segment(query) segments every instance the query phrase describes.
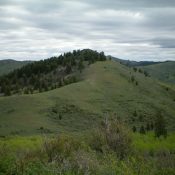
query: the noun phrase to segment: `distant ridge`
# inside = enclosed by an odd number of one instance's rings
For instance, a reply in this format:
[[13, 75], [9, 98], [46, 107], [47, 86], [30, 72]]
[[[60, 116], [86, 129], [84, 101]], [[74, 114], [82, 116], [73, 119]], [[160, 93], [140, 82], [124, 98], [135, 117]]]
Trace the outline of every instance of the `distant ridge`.
[[155, 64], [144, 66], [140, 66], [140, 68], [146, 71], [153, 77], [157, 79], [166, 83], [168, 83], [175, 84], [175, 61], [165, 61], [167, 62], [158, 63], [160, 64]]
[[15, 69], [20, 68], [25, 65], [32, 62], [33, 61], [18, 61], [10, 59], [5, 59], [7, 60], [0, 60], [0, 75], [6, 74], [14, 70]]
[[111, 57], [112, 59], [121, 63], [125, 65], [130, 67], [139, 66], [145, 66], [157, 64], [162, 63], [162, 62], [147, 61], [139, 61], [125, 60], [119, 58], [113, 57]]
[[113, 60], [122, 64], [129, 67], [136, 67], [145, 71], [151, 76], [163, 82], [168, 83], [175, 84], [175, 61], [166, 61], [162, 62], [146, 61], [137, 61], [125, 60], [118, 58], [110, 56], [107, 56]]

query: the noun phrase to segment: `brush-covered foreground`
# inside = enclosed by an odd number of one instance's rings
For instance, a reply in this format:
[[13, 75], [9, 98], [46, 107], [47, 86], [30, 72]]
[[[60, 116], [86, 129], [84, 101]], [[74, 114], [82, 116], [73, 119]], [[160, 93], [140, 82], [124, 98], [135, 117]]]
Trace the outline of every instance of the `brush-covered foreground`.
[[51, 135], [46, 137], [47, 136], [13, 137], [0, 140], [0, 151], [1, 155], [0, 160], [0, 175], [56, 175], [58, 174], [63, 175], [81, 175], [85, 174], [100, 175], [156, 175], [171, 175], [175, 174], [175, 134], [169, 134], [167, 138], [155, 138], [153, 133], [151, 132], [145, 135], [140, 135], [139, 133], [131, 134], [131, 132], [120, 123], [112, 122], [108, 127], [104, 126], [97, 130], [81, 135], [61, 134], [56, 137]]

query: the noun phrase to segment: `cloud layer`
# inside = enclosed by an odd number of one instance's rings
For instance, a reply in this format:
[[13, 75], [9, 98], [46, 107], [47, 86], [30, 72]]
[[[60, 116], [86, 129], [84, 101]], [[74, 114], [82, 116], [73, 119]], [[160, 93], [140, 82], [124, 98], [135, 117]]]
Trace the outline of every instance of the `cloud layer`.
[[91, 48], [99, 51], [103, 51], [108, 54], [125, 59], [140, 60], [175, 60], [175, 0], [156, 0], [152, 1], [144, 0], [107, 0], [58, 0], [0, 0], [0, 59], [14, 59], [23, 60], [30, 59], [37, 60], [47, 58], [54, 55], [58, 55], [64, 52], [76, 49]]

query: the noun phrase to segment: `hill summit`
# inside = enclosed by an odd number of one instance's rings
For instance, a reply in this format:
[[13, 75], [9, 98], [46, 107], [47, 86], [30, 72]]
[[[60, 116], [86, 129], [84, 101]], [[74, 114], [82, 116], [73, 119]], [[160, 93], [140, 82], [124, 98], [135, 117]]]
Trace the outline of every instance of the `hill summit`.
[[26, 94], [46, 91], [60, 87], [74, 82], [78, 81], [78, 74], [81, 73], [84, 68], [97, 61], [105, 61], [106, 57], [103, 52], [99, 53], [95, 51], [88, 49], [82, 50], [75, 50], [72, 52], [68, 52], [61, 55], [57, 57], [52, 57], [48, 59], [34, 62], [28, 64], [5, 75], [0, 77], [0, 93], [8, 96], [12, 94], [20, 94], [24, 93]]

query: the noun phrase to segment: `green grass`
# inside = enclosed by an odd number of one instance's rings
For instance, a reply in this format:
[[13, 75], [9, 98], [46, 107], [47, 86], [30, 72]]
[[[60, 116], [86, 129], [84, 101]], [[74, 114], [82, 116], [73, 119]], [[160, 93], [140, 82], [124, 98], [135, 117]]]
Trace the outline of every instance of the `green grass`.
[[36, 150], [38, 148], [42, 147], [41, 146], [44, 141], [45, 137], [43, 136], [29, 136], [25, 137], [19, 136], [12, 136], [14, 137], [9, 137], [4, 139], [0, 139], [0, 148], [1, 150], [4, 146], [8, 148], [13, 152], [15, 152], [21, 150], [31, 150], [29, 151]]
[[145, 135], [139, 133], [133, 134], [133, 144], [137, 151], [138, 150], [143, 152], [147, 151], [151, 151], [156, 152], [162, 150], [168, 150], [175, 153], [175, 133], [170, 133], [168, 137], [166, 139], [162, 137], [163, 138], [155, 138], [154, 133], [150, 132]]
[[[167, 137], [166, 139], [162, 137], [160, 138], [155, 138], [153, 131], [148, 133], [144, 135], [139, 133], [134, 133], [132, 134], [133, 146], [136, 150], [143, 152], [146, 152], [151, 151], [156, 152], [162, 150], [168, 150], [174, 153], [175, 153], [175, 133], [170, 133]], [[2, 139], [1, 137], [0, 142], [0, 147], [1, 149], [4, 145], [9, 148], [13, 151], [22, 150], [26, 149], [27, 150], [34, 150], [41, 147], [45, 141], [52, 139], [55, 136], [51, 134], [52, 135], [43, 136], [39, 135], [33, 136], [13, 136]], [[81, 139], [83, 142], [84, 138], [80, 135], [72, 135], [72, 137], [77, 138], [81, 143]], [[89, 137], [87, 133], [86, 134], [86, 139]]]
[[[175, 130], [175, 111], [174, 107], [175, 103], [175, 92], [173, 88], [171, 88], [167, 91], [165, 86], [154, 80], [139, 73], [135, 73], [132, 68], [129, 68], [113, 61], [108, 61], [104, 62], [98, 62], [92, 65], [83, 72], [82, 76], [83, 80], [79, 82], [65, 86], [61, 88], [42, 93], [30, 95], [23, 95], [7, 97], [0, 97], [0, 136], [15, 135], [32, 135], [44, 133], [77, 132], [83, 133], [97, 126], [98, 123], [108, 115], [114, 115], [119, 116], [128, 122], [130, 126], [136, 125], [138, 127], [143, 124], [144, 126], [148, 122], [154, 121], [154, 117], [157, 111], [161, 110], [167, 121], [168, 130]], [[133, 75], [138, 83], [138, 86], [131, 82], [131, 76]], [[137, 112], [137, 116], [133, 116], [135, 109]], [[58, 119], [61, 114], [62, 120]], [[54, 110], [58, 111], [55, 114]]]
[[157, 64], [146, 66], [142, 66], [141, 68], [147, 71], [151, 76], [160, 80], [167, 83], [173, 83], [174, 85], [175, 81], [175, 62], [173, 61], [167, 61], [169, 62], [165, 62]]

